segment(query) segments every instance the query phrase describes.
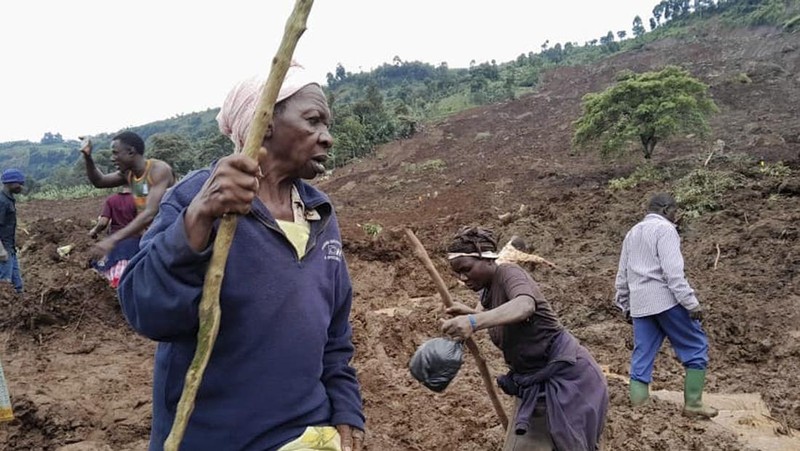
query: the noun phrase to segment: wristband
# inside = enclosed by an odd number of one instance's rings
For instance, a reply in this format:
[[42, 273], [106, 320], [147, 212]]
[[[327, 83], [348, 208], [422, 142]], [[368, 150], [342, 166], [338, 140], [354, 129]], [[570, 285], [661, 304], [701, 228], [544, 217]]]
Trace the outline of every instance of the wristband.
[[469, 321], [473, 332], [475, 331], [477, 327], [477, 323], [474, 315], [470, 314], [471, 315], [467, 315]]

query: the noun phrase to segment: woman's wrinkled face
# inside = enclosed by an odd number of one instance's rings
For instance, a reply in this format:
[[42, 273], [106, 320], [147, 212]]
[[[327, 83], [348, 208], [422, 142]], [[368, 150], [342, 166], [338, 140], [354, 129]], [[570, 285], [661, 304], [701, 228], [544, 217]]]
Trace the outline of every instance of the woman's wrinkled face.
[[463, 256], [450, 260], [451, 269], [456, 273], [459, 279], [469, 288], [474, 291], [478, 291], [489, 286], [492, 282], [494, 261], [467, 256]]
[[332, 119], [325, 95], [318, 85], [308, 85], [287, 99], [274, 119], [272, 132], [265, 141], [267, 149], [286, 169], [290, 176], [306, 179], [311, 179], [325, 172], [324, 164], [328, 157], [328, 150], [333, 146], [333, 139], [329, 131]]

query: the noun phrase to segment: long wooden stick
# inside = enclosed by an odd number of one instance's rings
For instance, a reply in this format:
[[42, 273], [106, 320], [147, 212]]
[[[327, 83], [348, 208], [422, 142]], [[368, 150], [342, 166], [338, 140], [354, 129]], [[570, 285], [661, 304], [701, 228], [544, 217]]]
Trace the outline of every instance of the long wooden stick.
[[[405, 229], [406, 236], [410, 243], [413, 251], [417, 258], [421, 261], [435, 283], [438, 292], [445, 306], [449, 307], [454, 304], [445, 283], [430, 259], [428, 254], [424, 247], [413, 232], [409, 229]], [[490, 373], [477, 345], [471, 337], [464, 342], [473, 356], [493, 406], [504, 428], [507, 429], [508, 425], [508, 419], [495, 390]]]
[[[181, 395], [172, 429], [164, 444], [165, 451], [178, 451], [190, 416], [194, 407], [194, 401], [218, 333], [221, 313], [219, 303], [220, 292], [226, 264], [238, 219], [236, 215], [229, 214], [222, 218], [214, 243], [213, 251], [204, 283], [202, 296], [199, 306], [199, 326], [196, 351], [186, 375], [184, 388]], [[286, 24], [283, 37], [276, 56], [272, 60], [270, 73], [260, 98], [242, 153], [255, 160], [271, 121], [276, 99], [291, 62], [293, 53], [300, 38], [306, 29], [307, 18], [314, 0], [296, 0], [294, 8]]]

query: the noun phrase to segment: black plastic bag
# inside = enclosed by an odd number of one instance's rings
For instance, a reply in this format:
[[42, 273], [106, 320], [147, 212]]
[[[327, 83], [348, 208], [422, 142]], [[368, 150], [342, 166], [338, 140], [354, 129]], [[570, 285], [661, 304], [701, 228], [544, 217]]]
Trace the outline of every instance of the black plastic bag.
[[444, 338], [435, 338], [427, 341], [420, 346], [412, 357], [409, 366], [411, 374], [428, 388], [436, 392], [443, 392], [457, 374], [463, 362], [463, 347], [461, 343]]

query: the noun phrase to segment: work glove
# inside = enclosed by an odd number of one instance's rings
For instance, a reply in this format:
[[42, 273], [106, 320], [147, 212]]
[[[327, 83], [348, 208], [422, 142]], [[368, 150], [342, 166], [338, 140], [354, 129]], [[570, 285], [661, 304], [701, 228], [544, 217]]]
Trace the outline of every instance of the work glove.
[[7, 251], [1, 246], [0, 247], [0, 262], [7, 262], [9, 259], [9, 255]]
[[625, 321], [629, 324], [633, 324], [633, 320], [630, 313], [630, 310], [626, 310], [625, 312], [624, 310]]
[[702, 321], [703, 317], [703, 310], [702, 306], [698, 304], [695, 308], [689, 311], [690, 318], [693, 320]]

